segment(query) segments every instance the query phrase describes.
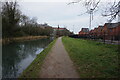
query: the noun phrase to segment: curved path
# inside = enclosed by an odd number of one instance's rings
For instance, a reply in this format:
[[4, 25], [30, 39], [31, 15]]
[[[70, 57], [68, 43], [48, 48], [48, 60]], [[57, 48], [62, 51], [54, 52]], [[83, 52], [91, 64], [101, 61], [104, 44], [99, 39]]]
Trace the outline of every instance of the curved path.
[[42, 66], [40, 73], [40, 78], [79, 78], [79, 76], [75, 69], [75, 66], [74, 68], [73, 63], [69, 57], [69, 56], [64, 47], [62, 43], [61, 37], [60, 36], [54, 45], [49, 53], [46, 57]]

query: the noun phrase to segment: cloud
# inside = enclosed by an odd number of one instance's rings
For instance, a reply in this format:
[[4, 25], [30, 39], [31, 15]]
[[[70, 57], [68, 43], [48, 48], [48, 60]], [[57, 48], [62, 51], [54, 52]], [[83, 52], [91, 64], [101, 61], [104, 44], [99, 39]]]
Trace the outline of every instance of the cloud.
[[[19, 2], [21, 11], [25, 14], [31, 17], [37, 17], [39, 23], [43, 23], [46, 22], [50, 25], [53, 26], [57, 26], [58, 24], [62, 27], [68, 26], [66, 27], [72, 31], [74, 30], [76, 34], [77, 33], [79, 32], [79, 31], [82, 27], [86, 27], [89, 28], [89, 14], [84, 14], [80, 16], [77, 16], [85, 12], [86, 11], [85, 7], [83, 7], [82, 3], [78, 4], [67, 5], [68, 2]], [[106, 22], [106, 18], [100, 16], [101, 14], [101, 12], [99, 11], [95, 13], [94, 14], [94, 20], [92, 22], [92, 30], [95, 26], [96, 28], [100, 23], [100, 25], [105, 23]], [[73, 27], [74, 24], [74, 29]]]
[[61, 24], [73, 24], [86, 22], [88, 19], [88, 17], [83, 17], [85, 18], [76, 17], [78, 18], [72, 19], [61, 20], [55, 21], [49, 21], [49, 23], [54, 24], [54, 23]]

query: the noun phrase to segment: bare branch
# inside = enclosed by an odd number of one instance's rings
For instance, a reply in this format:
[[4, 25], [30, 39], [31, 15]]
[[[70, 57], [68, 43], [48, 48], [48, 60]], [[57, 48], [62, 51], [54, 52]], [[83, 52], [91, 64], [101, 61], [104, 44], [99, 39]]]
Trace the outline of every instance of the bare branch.
[[109, 8], [108, 12], [107, 9], [104, 14], [101, 15], [104, 16], [112, 16], [113, 14], [113, 16], [118, 14], [120, 11], [119, 10], [120, 2], [117, 2], [119, 3], [115, 5], [116, 4], [112, 4], [115, 6], [111, 6], [113, 7]]
[[83, 0], [77, 0], [79, 1], [74, 1], [67, 4], [68, 5], [78, 3]]

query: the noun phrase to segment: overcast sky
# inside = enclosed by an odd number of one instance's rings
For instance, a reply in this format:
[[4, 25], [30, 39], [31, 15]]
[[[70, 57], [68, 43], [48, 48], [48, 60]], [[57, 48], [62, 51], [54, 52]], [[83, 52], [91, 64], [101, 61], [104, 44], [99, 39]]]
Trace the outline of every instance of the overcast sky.
[[[81, 29], [82, 28], [89, 28], [89, 14], [85, 14], [80, 16], [77, 15], [79, 15], [85, 12], [86, 12], [86, 10], [82, 3], [67, 5], [70, 1], [71, 0], [24, 0], [23, 2], [23, 0], [19, 2], [20, 8], [20, 9], [22, 12], [24, 14], [30, 17], [30, 18], [35, 17], [37, 18], [37, 22], [41, 24], [42, 23], [48, 23], [50, 26], [57, 27], [57, 25], [60, 25], [60, 27], [65, 27], [71, 31], [74, 31], [74, 33], [78, 33]], [[101, 14], [102, 11], [101, 11], [103, 7], [103, 3], [102, 6], [99, 7], [100, 9], [101, 10], [94, 13], [94, 18], [92, 22], [92, 29], [98, 26], [99, 25], [103, 25], [106, 21], [107, 23], [107, 18], [102, 17]]]

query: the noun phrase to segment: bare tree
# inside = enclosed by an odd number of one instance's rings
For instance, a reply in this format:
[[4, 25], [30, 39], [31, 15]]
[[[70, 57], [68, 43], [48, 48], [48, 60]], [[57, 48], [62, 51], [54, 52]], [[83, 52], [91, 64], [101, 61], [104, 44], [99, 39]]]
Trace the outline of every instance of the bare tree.
[[[118, 14], [119, 17], [120, 15], [120, 1], [113, 0], [115, 1], [111, 2], [110, 3], [113, 5], [108, 4], [110, 5], [110, 7], [106, 7], [106, 11], [105, 9], [104, 12], [103, 11], [102, 16], [106, 17], [110, 17], [108, 21], [110, 22], [116, 18]], [[73, 0], [75, 1], [68, 3], [71, 4], [77, 3], [84, 2], [84, 6], [86, 7], [86, 12], [82, 14], [84, 14], [87, 13], [92, 15], [93, 18], [93, 13], [97, 10], [99, 10], [98, 6], [101, 6], [98, 4], [102, 3], [102, 0]], [[105, 4], [109, 3], [109, 2], [105, 2]]]
[[4, 36], [8, 37], [12, 37], [13, 36], [16, 29], [18, 25], [20, 20], [20, 16], [21, 12], [19, 11], [17, 2], [11, 2], [7, 1], [9, 2], [3, 2], [2, 7], [2, 24], [3, 38]]
[[90, 15], [90, 19], [89, 30], [91, 30], [91, 26], [93, 18], [93, 15], [96, 10], [97, 12], [98, 7], [98, 3], [99, 4], [101, 0], [77, 0], [75, 1], [70, 3], [67, 5], [72, 4], [82, 2], [84, 2], [84, 5], [86, 9], [86, 12], [81, 14], [81, 15], [78, 16], [80, 16], [84, 14], [87, 13]]
[[24, 15], [21, 15], [20, 23], [22, 26], [26, 26], [27, 25], [29, 20], [30, 20], [29, 17], [23, 14]]

